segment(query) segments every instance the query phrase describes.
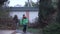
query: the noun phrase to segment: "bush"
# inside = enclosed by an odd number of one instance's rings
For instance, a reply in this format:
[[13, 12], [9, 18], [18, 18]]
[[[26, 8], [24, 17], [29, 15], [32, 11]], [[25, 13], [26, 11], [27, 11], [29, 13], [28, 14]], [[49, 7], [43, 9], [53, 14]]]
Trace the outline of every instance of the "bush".
[[[4, 30], [2, 29], [7, 30], [5, 29], [9, 30], [12, 29], [10, 30], [15, 30], [16, 28], [16, 23], [11, 19], [13, 18], [0, 18], [0, 27], [1, 25], [0, 29]], [[4, 28], [1, 28], [2, 27]]]
[[44, 27], [44, 33], [47, 34], [60, 34], [60, 24], [58, 23], [53, 23], [49, 24], [45, 29]]
[[29, 27], [32, 28], [38, 28], [39, 27], [38, 18], [37, 16], [36, 18], [32, 20], [34, 20], [31, 24], [29, 21]]

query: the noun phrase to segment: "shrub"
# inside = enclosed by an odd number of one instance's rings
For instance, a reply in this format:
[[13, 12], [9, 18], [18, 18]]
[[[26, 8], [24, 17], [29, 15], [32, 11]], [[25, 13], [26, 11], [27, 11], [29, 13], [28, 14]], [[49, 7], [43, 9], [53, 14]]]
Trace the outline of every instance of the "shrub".
[[47, 34], [60, 34], [60, 24], [58, 23], [52, 23], [50, 24], [46, 27], [44, 29], [44, 33]]

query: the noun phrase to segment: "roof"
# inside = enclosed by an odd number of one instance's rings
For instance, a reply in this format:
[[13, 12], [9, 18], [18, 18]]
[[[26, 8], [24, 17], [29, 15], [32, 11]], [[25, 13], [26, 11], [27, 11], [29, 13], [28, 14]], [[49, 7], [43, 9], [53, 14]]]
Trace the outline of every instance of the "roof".
[[12, 11], [27, 11], [25, 10], [30, 11], [38, 11], [40, 9], [37, 7], [9, 7], [9, 10]]

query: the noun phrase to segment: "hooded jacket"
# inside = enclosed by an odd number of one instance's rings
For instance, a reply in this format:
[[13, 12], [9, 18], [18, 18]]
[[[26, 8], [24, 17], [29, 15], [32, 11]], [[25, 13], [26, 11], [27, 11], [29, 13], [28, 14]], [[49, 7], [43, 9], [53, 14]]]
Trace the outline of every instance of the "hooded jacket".
[[28, 19], [26, 17], [22, 17], [24, 18], [20, 20], [20, 25], [27, 25], [28, 23]]

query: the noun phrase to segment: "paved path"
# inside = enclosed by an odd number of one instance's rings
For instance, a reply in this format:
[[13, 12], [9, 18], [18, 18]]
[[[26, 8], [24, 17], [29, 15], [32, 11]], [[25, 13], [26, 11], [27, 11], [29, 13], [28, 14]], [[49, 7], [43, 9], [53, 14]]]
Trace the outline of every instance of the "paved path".
[[0, 30], [0, 34], [10, 34], [14, 32], [14, 30]]
[[29, 32], [23, 33], [24, 32], [20, 30], [16, 30], [16, 34], [33, 34]]
[[28, 32], [26, 33], [24, 33], [20, 30], [0, 30], [0, 34], [33, 34]]

